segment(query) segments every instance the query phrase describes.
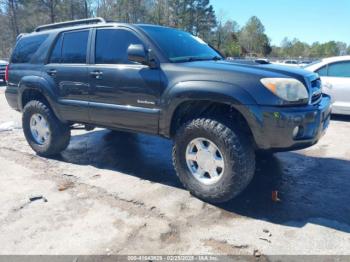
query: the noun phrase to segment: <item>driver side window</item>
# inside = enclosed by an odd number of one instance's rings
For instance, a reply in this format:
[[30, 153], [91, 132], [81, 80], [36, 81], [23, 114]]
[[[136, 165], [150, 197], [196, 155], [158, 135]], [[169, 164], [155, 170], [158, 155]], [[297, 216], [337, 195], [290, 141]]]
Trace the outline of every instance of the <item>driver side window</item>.
[[127, 50], [130, 44], [139, 44], [144, 45], [141, 41], [135, 34], [128, 30], [122, 29], [98, 29], [96, 32], [95, 55], [95, 64], [133, 64], [135, 63], [128, 60]]

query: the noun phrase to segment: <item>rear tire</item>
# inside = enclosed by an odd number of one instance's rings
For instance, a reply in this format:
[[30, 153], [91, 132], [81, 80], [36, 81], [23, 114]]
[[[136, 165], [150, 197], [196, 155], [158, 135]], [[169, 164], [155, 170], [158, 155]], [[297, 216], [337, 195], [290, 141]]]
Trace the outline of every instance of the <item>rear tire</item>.
[[54, 114], [50, 108], [44, 103], [40, 101], [33, 100], [26, 104], [23, 111], [22, 120], [23, 131], [27, 141], [31, 147], [38, 155], [43, 156], [52, 156], [58, 154], [62, 151], [66, 149], [69, 144], [71, 135], [69, 126], [60, 122], [58, 118]]
[[[173, 149], [173, 161], [176, 172], [180, 180], [183, 184], [192, 194], [205, 201], [213, 203], [225, 202], [235, 197], [244, 190], [253, 178], [255, 170], [255, 156], [253, 148], [248, 136], [239, 130], [232, 126], [224, 119], [219, 120], [215, 118], [201, 118], [192, 120], [184, 124], [177, 132]], [[199, 159], [198, 151], [195, 152], [194, 169], [204, 166], [204, 169], [200, 168], [201, 172], [206, 169], [212, 170], [208, 161], [215, 163], [217, 157], [223, 160], [224, 164], [222, 169], [214, 172], [214, 179], [212, 184], [210, 181], [212, 176], [210, 172], [205, 172], [204, 177], [207, 177], [208, 183], [199, 179], [189, 164], [188, 156], [187, 155], [191, 144], [198, 139], [204, 139], [208, 145], [208, 148], [215, 148]], [[210, 160], [212, 153], [210, 152], [214, 152], [214, 160]], [[219, 173], [219, 179], [215, 176]], [[214, 170], [217, 168], [214, 163]], [[206, 146], [204, 143], [204, 151]]]

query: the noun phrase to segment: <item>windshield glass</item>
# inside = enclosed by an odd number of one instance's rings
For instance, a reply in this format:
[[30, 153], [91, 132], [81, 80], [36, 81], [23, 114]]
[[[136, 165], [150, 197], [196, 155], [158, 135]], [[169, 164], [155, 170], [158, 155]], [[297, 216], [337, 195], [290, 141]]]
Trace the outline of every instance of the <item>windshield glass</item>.
[[175, 29], [163, 27], [151, 26], [140, 26], [158, 45], [162, 50], [167, 57], [171, 62], [185, 62], [189, 61], [210, 60], [218, 60], [222, 59], [221, 55], [212, 48], [209, 45], [199, 38], [194, 36], [189, 33]]

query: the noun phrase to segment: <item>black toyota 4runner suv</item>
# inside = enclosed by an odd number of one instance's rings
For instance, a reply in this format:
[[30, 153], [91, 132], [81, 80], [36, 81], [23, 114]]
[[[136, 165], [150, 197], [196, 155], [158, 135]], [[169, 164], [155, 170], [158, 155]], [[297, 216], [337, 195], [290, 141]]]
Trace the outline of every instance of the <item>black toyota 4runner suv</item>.
[[8, 67], [8, 84], [6, 92], [7, 100], [11, 107], [23, 112], [23, 130], [29, 144], [40, 156], [49, 156], [60, 153], [68, 146], [73, 125], [82, 124], [87, 128], [102, 127], [117, 130], [147, 133], [173, 139], [173, 162], [179, 178], [186, 188], [198, 197], [210, 202], [223, 202], [235, 197], [248, 185], [255, 172], [255, 153], [263, 151], [273, 152], [306, 148], [316, 143], [324, 133], [330, 118], [330, 97], [322, 93], [319, 75], [304, 70], [273, 65], [253, 65], [229, 63], [224, 60], [220, 53], [198, 38], [186, 32], [170, 28], [152, 25], [137, 25], [106, 22], [99, 18], [48, 25], [39, 27], [32, 33], [19, 36]]

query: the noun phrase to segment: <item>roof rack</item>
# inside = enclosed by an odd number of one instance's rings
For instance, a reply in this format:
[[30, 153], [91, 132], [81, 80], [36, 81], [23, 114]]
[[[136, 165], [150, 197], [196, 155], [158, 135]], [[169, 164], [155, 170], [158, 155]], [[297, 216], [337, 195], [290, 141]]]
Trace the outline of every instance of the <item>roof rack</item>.
[[106, 23], [106, 22], [103, 18], [97, 17], [95, 18], [83, 19], [79, 20], [69, 21], [57, 23], [49, 24], [37, 27], [38, 28], [35, 28], [34, 32], [39, 32], [47, 30], [60, 28], [73, 26], [82, 25], [92, 24], [101, 23]]
[[27, 34], [28, 33], [21, 33], [17, 36], [16, 41], [16, 42], [22, 38], [23, 36]]

